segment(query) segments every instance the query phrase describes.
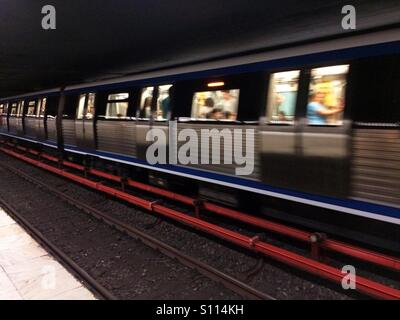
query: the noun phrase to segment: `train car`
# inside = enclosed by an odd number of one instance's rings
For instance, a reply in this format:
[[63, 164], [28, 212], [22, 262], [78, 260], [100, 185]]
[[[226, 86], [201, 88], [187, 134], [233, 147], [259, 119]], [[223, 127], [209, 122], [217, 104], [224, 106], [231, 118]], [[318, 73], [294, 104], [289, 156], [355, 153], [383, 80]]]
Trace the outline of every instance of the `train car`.
[[38, 141], [45, 141], [46, 139], [45, 116], [46, 106], [47, 102], [47, 98], [36, 98], [38, 99], [27, 100], [27, 107], [24, 112], [24, 118], [25, 130], [24, 134], [26, 137], [35, 139]]
[[24, 129], [23, 128], [23, 116], [24, 100], [15, 100], [9, 102], [8, 126], [8, 131], [12, 134], [18, 136], [23, 136]]
[[[400, 30], [394, 30], [278, 49], [265, 53], [204, 64], [177, 68], [95, 83], [70, 86], [60, 90], [0, 100], [3, 106], [2, 135], [11, 138], [59, 150], [61, 156], [90, 165], [118, 171], [122, 176], [132, 176], [165, 188], [176, 189], [234, 207], [243, 207], [259, 215], [263, 215], [354, 239], [400, 252], [400, 90]], [[254, 156], [249, 159], [252, 170], [248, 175], [236, 175], [237, 163], [217, 163], [210, 156], [206, 162], [181, 163], [168, 157], [165, 164], [153, 164], [148, 161], [147, 152], [154, 141], [149, 133], [152, 128], [164, 133], [167, 138], [165, 142], [168, 154], [176, 152], [186, 143], [186, 139], [178, 139], [190, 129], [199, 137], [208, 129], [216, 135], [222, 135], [222, 141], [231, 139], [222, 132], [254, 131]], [[214, 143], [210, 135], [211, 155], [217, 153], [223, 158], [237, 149], [246, 150], [246, 137], [233, 141], [228, 149]], [[171, 133], [171, 125], [176, 126], [176, 137]], [[197, 150], [202, 150], [203, 141], [199, 141]]]
[[33, 143], [41, 147], [41, 145], [58, 149], [58, 138], [63, 135], [57, 133], [57, 128], [56, 121], [58, 113], [59, 101], [59, 89], [55, 89], [44, 93], [40, 92], [33, 94], [29, 94], [18, 97], [14, 97], [5, 103], [0, 103], [0, 131], [10, 137], [17, 137], [22, 141]]

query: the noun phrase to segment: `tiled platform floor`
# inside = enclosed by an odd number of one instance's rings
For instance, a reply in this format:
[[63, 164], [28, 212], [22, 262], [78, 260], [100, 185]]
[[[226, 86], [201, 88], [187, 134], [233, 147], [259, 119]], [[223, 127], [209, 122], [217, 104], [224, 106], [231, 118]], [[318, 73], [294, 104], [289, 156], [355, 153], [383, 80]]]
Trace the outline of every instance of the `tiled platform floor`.
[[62, 266], [56, 261], [42, 248], [13, 220], [0, 208], [0, 300], [38, 300], [45, 299], [68, 300], [92, 300], [96, 298]]

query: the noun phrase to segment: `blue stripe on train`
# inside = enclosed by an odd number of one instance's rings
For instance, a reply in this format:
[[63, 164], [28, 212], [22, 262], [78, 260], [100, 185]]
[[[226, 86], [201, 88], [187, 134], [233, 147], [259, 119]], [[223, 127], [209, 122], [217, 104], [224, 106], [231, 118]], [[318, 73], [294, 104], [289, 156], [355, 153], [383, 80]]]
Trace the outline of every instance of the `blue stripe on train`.
[[17, 136], [13, 134], [2, 132], [0, 132], [0, 135], [5, 135], [10, 137], [19, 139], [31, 142], [37, 144], [41, 144], [55, 148], [59, 148], [58, 147], [57, 143], [56, 143], [52, 141], [47, 140], [43, 141], [34, 140], [34, 138], [30, 138], [26, 137]]

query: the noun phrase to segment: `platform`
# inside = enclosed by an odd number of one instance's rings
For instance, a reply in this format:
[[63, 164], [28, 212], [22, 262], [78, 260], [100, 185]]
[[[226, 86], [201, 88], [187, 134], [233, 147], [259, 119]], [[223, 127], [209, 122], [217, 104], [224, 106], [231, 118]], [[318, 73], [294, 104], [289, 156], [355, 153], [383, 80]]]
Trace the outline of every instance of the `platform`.
[[59, 263], [51, 256], [28, 234], [10, 217], [0, 208], [0, 300], [94, 300], [94, 295], [78, 281]]

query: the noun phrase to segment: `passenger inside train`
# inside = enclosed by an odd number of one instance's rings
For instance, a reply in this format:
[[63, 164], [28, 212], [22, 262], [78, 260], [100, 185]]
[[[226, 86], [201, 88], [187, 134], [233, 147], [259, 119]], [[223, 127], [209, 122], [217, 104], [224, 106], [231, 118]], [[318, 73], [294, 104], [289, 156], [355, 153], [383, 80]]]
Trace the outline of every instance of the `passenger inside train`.
[[170, 85], [162, 85], [158, 87], [158, 93], [157, 106], [156, 119], [159, 120], [168, 120], [169, 115], [170, 97], [170, 90], [172, 86], [172, 85], [168, 84]]
[[194, 119], [224, 120], [236, 121], [237, 117], [240, 89], [232, 89], [230, 90], [221, 90], [198, 92], [194, 93], [193, 97], [192, 108], [192, 113], [191, 117]]
[[309, 102], [307, 108], [307, 113], [308, 123], [311, 125], [342, 125], [345, 96], [346, 77], [349, 67], [348, 65], [340, 65], [338, 66], [326, 67], [313, 69], [311, 73], [311, 79], [309, 93]]

